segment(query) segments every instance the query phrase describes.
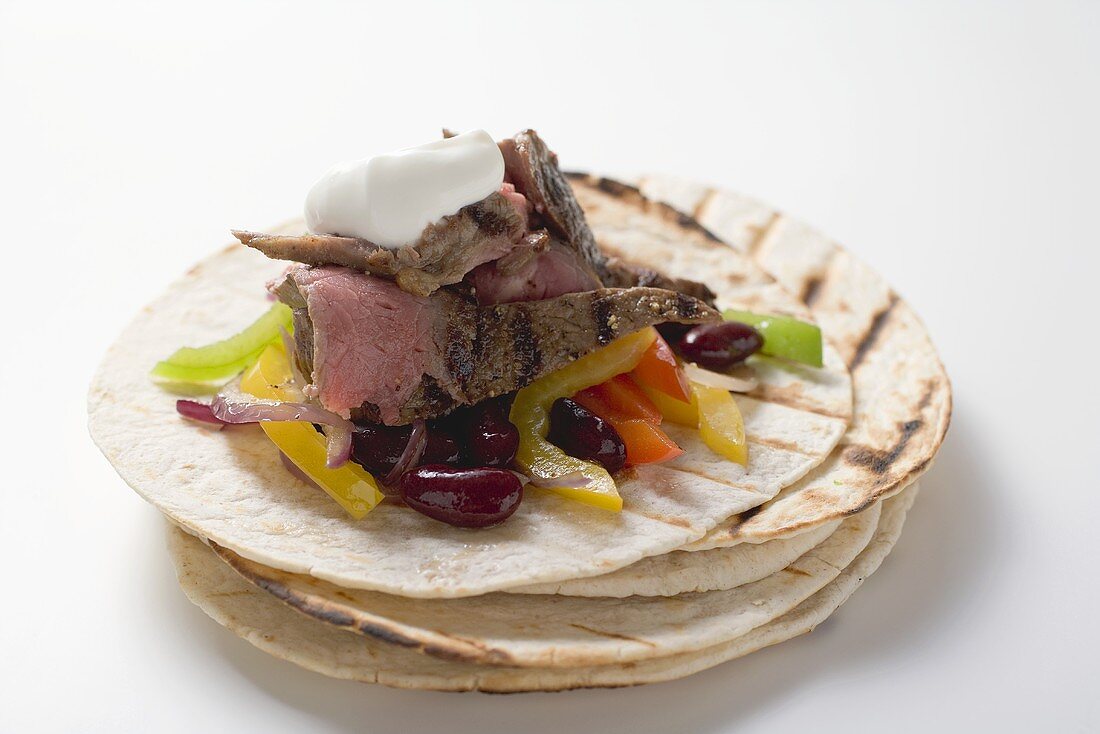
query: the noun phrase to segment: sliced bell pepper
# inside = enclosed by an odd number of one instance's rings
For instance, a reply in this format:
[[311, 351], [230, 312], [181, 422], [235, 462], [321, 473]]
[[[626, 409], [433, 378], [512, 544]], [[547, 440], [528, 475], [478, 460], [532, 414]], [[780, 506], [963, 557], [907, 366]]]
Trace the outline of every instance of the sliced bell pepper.
[[704, 443], [718, 454], [744, 465], [747, 461], [747, 444], [745, 439], [743, 419], [732, 395], [725, 390], [692, 383], [692, 400], [690, 404], [672, 398], [654, 389], [643, 386], [646, 393], [660, 409], [666, 420], [682, 425], [698, 428]]
[[202, 347], [182, 347], [166, 359], [156, 364], [150, 374], [154, 381], [165, 386], [186, 392], [213, 391], [238, 374], [256, 360], [265, 347], [280, 338], [280, 328], [290, 329], [292, 324], [292, 310], [284, 304], [276, 303], [262, 316], [239, 333], [224, 340]]
[[662, 337], [658, 337], [632, 372], [633, 377], [640, 385], [650, 387], [671, 397], [684, 402], [690, 402], [691, 398], [690, 384], [680, 367], [675, 355], [669, 345]]
[[[327, 439], [308, 422], [261, 422], [260, 426], [271, 441], [300, 469], [324, 490], [353, 518], [361, 519], [384, 498], [372, 475], [356, 464], [349, 462], [338, 468], [327, 467]], [[258, 398], [270, 400], [294, 400], [286, 386], [292, 381], [292, 371], [281, 345], [271, 344], [264, 349], [255, 363], [242, 376], [240, 389]]]
[[719, 454], [739, 464], [746, 465], [748, 460], [748, 452], [743, 419], [736, 403], [731, 393], [723, 389], [692, 383], [698, 407], [698, 415], [700, 436], [709, 448]]
[[547, 440], [550, 425], [549, 412], [554, 400], [569, 397], [586, 388], [606, 381], [612, 377], [632, 370], [655, 339], [656, 331], [648, 328], [623, 337], [535, 381], [518, 392], [512, 406], [509, 418], [519, 431], [520, 439], [515, 461], [522, 471], [545, 481], [578, 474], [587, 479], [587, 484], [581, 487], [569, 486], [573, 483], [563, 481], [563, 486], [548, 488], [558, 494], [588, 504], [617, 512], [622, 509], [622, 500], [612, 477], [602, 466], [572, 457]]
[[605, 382], [580, 392], [572, 399], [593, 411], [586, 401], [601, 405], [622, 415], [627, 418], [635, 418], [659, 426], [663, 417], [659, 409], [629, 374], [621, 374]]
[[760, 353], [771, 356], [786, 359], [816, 367], [823, 367], [821, 329], [816, 325], [786, 316], [758, 314], [730, 309], [722, 312], [723, 317], [728, 321], [737, 321], [754, 327], [765, 339]]
[[[626, 449], [626, 465], [637, 465], [664, 462], [682, 454], [683, 450], [661, 430], [646, 410], [639, 410], [637, 405], [623, 404], [622, 400], [624, 393], [604, 392], [600, 389], [614, 382], [613, 380], [588, 390], [583, 391], [574, 396], [573, 400], [612, 425], [623, 441]], [[656, 412], [656, 406], [639, 390], [642, 399]]]
[[683, 454], [683, 450], [657, 426], [639, 419], [621, 419], [613, 415], [607, 416], [600, 415], [610, 422], [622, 439], [626, 448], [626, 464], [632, 466], [659, 463], [673, 459]]
[[643, 384], [639, 386], [660, 411], [664, 419], [677, 424], [695, 428], [699, 426], [699, 416], [697, 399], [693, 392], [689, 403], [674, 398], [660, 391]]

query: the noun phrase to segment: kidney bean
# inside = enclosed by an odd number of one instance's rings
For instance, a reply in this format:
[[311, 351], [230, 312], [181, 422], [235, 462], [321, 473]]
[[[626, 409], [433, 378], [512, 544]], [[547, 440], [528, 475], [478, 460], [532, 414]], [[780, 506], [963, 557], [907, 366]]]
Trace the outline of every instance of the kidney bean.
[[459, 468], [438, 464], [419, 466], [404, 473], [400, 482], [402, 498], [408, 506], [429, 517], [458, 527], [481, 528], [501, 523], [514, 513], [522, 500], [523, 491], [521, 481], [510, 471], [488, 467], [472, 468]]
[[567, 398], [562, 398], [555, 401], [550, 411], [551, 427], [548, 438], [568, 454], [578, 458], [599, 463], [610, 473], [622, 469], [626, 459], [626, 445], [613, 426], [577, 403]]
[[699, 325], [693, 328], [681, 337], [678, 343], [678, 350], [684, 358], [705, 368], [715, 370], [723, 370], [743, 361], [760, 349], [763, 344], [763, 337], [752, 326], [738, 322], [728, 321], [723, 323]]

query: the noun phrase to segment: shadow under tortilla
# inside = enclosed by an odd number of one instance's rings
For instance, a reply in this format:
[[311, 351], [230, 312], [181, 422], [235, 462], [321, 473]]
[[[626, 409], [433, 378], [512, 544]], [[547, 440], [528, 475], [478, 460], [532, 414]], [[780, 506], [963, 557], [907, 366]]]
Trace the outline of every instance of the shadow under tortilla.
[[880, 572], [816, 632], [678, 681], [633, 688], [499, 696], [408, 691], [330, 679], [268, 656], [214, 623], [187, 602], [178, 588], [172, 591], [171, 622], [193, 645], [207, 648], [213, 656], [221, 656], [261, 691], [314, 718], [318, 729], [334, 731], [444, 731], [450, 734], [522, 731], [534, 734], [598, 730], [609, 734], [647, 730], [698, 732], [715, 731], [751, 721], [789, 704], [802, 688], [838, 673], [843, 677], [915, 654], [930, 638], [967, 625], [958, 609], [973, 598], [1007, 538], [1004, 508], [978, 436], [972, 434], [963, 411], [957, 411], [951, 434], [931, 471], [921, 480], [921, 494], [908, 517], [902, 538]]

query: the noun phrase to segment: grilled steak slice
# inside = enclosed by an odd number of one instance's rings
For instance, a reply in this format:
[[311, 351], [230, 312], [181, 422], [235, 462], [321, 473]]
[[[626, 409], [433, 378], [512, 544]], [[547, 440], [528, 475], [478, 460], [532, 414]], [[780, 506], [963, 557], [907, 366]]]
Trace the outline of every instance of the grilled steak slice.
[[[526, 236], [517, 248], [501, 259], [481, 265], [467, 276], [467, 282], [473, 285], [479, 305], [539, 300], [597, 288], [601, 286], [595, 274], [572, 249], [541, 230]], [[650, 287], [674, 291], [696, 298], [713, 307], [716, 295], [705, 284], [687, 279], [669, 277], [652, 269], [612, 257], [607, 259], [603, 286], [611, 288]]]
[[618, 288], [643, 287], [659, 288], [674, 291], [697, 299], [713, 307], [715, 303], [716, 294], [703, 283], [687, 279], [670, 277], [649, 268], [612, 257], [607, 259], [607, 274], [604, 282], [605, 286]]
[[656, 288], [598, 289], [543, 300], [480, 307], [450, 290], [438, 291], [430, 298], [411, 295], [391, 282], [338, 266], [302, 267], [291, 270], [273, 292], [294, 309], [298, 359], [305, 373], [312, 375], [321, 403], [330, 410], [375, 422], [399, 425], [446, 414], [456, 407], [514, 391], [615, 339], [644, 327], [667, 322], [698, 323], [720, 319], [715, 311], [696, 299]]
[[546, 227], [569, 246], [577, 257], [607, 287], [656, 287], [676, 291], [702, 300], [710, 305], [714, 304], [714, 293], [701, 283], [684, 279], [669, 278], [653, 270], [606, 257], [600, 250], [568, 181], [558, 165], [556, 156], [533, 130], [527, 130], [499, 143], [505, 160], [507, 177], [514, 183], [517, 191], [524, 195]]
[[501, 259], [480, 265], [468, 275], [467, 280], [474, 288], [479, 305], [483, 305], [542, 300], [566, 294], [596, 289], [600, 287], [599, 279], [570, 248], [554, 238], [544, 229], [526, 236], [520, 246]]
[[600, 251], [579, 204], [568, 181], [558, 166], [557, 157], [533, 130], [527, 130], [499, 143], [505, 162], [506, 176], [524, 196], [547, 228], [574, 250], [603, 282], [606, 274], [605, 257]]
[[481, 201], [462, 208], [456, 213], [426, 227], [417, 242], [392, 250], [378, 246], [366, 240], [332, 235], [274, 236], [244, 231], [233, 231], [233, 235], [244, 244], [259, 250], [272, 259], [291, 260], [314, 265], [341, 265], [395, 280], [401, 289], [418, 296], [426, 296], [443, 286], [461, 281], [466, 274], [480, 264], [495, 260], [512, 251], [520, 241], [527, 229], [526, 202], [507, 183], [502, 189]]

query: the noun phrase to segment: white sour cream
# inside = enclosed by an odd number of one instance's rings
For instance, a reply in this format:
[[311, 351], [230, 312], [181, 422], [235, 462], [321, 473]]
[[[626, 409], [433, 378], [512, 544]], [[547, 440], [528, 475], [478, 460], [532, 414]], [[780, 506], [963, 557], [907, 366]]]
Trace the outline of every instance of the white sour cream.
[[491, 136], [483, 130], [475, 130], [450, 138], [357, 161], [338, 164], [325, 173], [309, 192], [305, 205], [305, 218], [310, 232], [364, 238], [380, 246], [393, 249], [415, 241], [426, 226], [490, 195], [502, 186], [504, 175], [504, 158]]

